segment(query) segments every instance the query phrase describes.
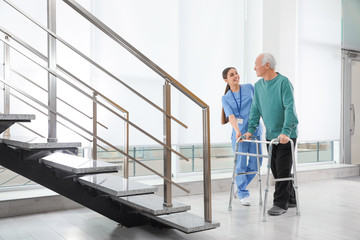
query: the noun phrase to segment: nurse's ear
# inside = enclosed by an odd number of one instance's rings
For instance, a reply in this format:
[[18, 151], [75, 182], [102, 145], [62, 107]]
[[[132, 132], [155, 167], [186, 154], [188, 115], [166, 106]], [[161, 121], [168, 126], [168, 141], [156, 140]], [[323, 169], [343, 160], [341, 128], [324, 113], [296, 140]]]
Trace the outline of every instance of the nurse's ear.
[[222, 79], [227, 83], [228, 83], [228, 79]]

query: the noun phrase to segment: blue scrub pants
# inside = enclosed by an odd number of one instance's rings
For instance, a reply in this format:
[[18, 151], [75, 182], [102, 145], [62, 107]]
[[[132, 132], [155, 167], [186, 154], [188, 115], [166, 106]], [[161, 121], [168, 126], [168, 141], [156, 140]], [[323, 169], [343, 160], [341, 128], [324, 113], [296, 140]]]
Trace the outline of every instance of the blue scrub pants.
[[[249, 157], [248, 162], [247, 160], [248, 156], [241, 155], [237, 155], [236, 168], [236, 173], [254, 172], [257, 171], [257, 157]], [[250, 174], [246, 175], [237, 175], [235, 181], [238, 188], [238, 197], [241, 199], [249, 196], [249, 192], [246, 188], [251, 181], [255, 176], [255, 174]], [[241, 142], [243, 143], [239, 143], [238, 150], [238, 152], [250, 153], [257, 154], [256, 143], [243, 142]], [[236, 141], [232, 141], [233, 152], [234, 151], [235, 153], [235, 147]], [[262, 153], [261, 144], [259, 144], [259, 154], [261, 154]], [[260, 166], [262, 163], [262, 158], [260, 158]]]

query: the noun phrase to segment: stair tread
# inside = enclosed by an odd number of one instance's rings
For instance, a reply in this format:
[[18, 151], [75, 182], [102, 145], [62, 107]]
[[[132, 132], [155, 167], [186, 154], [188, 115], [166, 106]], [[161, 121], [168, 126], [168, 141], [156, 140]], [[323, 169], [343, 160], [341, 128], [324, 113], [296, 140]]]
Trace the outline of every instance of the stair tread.
[[142, 195], [122, 197], [117, 198], [116, 200], [129, 206], [151, 214], [154, 215], [160, 215], [173, 213], [180, 212], [184, 212], [190, 210], [191, 208], [190, 206], [179, 202], [173, 202], [173, 206], [171, 207], [167, 207], [163, 205], [163, 197], [158, 196], [153, 194], [150, 194], [146, 195]]
[[121, 166], [110, 163], [89, 159], [84, 158], [68, 154], [60, 153], [55, 153], [45, 157], [39, 160], [46, 165], [69, 172], [79, 174], [107, 172], [115, 172], [121, 169]]
[[186, 233], [191, 233], [201, 231], [208, 230], [216, 228], [220, 226], [220, 223], [216, 222], [208, 223], [210, 222], [205, 222], [204, 218], [201, 217], [188, 212], [180, 212], [182, 213], [177, 213], [166, 215], [157, 216], [153, 216], [149, 214], [145, 214], [146, 216], [166, 225], [179, 230]]
[[157, 189], [156, 187], [133, 181], [124, 179], [123, 177], [111, 174], [96, 174], [94, 175], [88, 175], [81, 177], [78, 179], [81, 183], [109, 194], [116, 197], [123, 196], [154, 193]]
[[0, 143], [3, 143], [12, 146], [24, 149], [32, 150], [37, 149], [57, 149], [74, 148], [81, 147], [81, 143], [79, 142], [48, 142], [46, 138], [35, 137], [17, 136], [12, 136], [9, 138], [0, 138]]
[[30, 122], [30, 121], [35, 119], [35, 115], [25, 114], [0, 114], [0, 133], [4, 132], [4, 131], [10, 127], [16, 122]]
[[31, 114], [0, 114], [0, 122], [3, 121], [12, 121], [19, 122], [30, 121], [35, 119], [35, 115]]

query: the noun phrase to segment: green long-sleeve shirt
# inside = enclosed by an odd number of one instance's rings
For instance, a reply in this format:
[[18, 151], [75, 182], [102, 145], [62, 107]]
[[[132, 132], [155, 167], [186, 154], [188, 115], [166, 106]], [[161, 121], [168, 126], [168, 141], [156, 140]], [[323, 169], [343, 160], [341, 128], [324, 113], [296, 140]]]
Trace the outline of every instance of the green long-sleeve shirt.
[[266, 138], [270, 140], [276, 138], [281, 134], [285, 134], [291, 138], [297, 138], [297, 127], [298, 121], [295, 108], [292, 83], [285, 77], [279, 73], [274, 79], [267, 81], [262, 78], [255, 83], [255, 92], [249, 118], [249, 124], [248, 131], [253, 134], [259, 122], [260, 116], [262, 117], [266, 128]]

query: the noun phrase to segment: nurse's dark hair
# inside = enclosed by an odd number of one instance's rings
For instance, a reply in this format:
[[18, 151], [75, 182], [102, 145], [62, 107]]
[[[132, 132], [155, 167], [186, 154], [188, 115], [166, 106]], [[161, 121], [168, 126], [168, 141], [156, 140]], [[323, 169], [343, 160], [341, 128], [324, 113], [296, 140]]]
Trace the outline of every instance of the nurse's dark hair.
[[[222, 107], [221, 122], [223, 125], [229, 122], [228, 118], [226, 116], [223, 108]], [[233, 67], [228, 67], [223, 70], [222, 75], [223, 79], [227, 79], [227, 75], [230, 70], [233, 69], [237, 69]], [[225, 95], [230, 88], [229, 84], [227, 84], [226, 87], [224, 94]]]

